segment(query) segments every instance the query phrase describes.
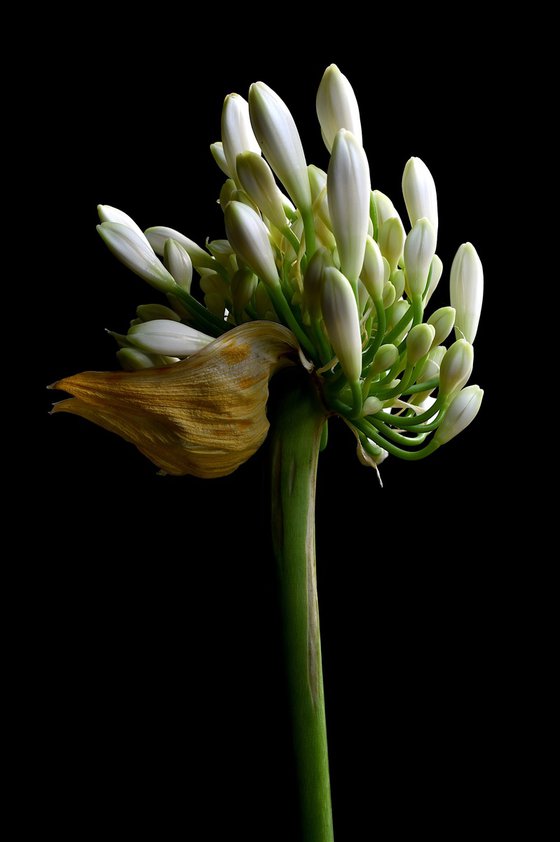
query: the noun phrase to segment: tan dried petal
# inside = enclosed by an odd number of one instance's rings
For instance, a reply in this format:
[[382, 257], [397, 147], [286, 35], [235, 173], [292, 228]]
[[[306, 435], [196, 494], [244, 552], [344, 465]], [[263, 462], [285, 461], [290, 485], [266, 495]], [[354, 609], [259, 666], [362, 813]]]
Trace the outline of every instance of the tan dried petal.
[[270, 321], [257, 321], [244, 324], [226, 333], [189, 358], [170, 367], [131, 372], [85, 372], [58, 381], [53, 387], [69, 392], [75, 397], [55, 404], [53, 412], [70, 412], [81, 416], [119, 435], [133, 444], [162, 470], [175, 475], [191, 474], [199, 477], [210, 478], [229, 474], [256, 452], [266, 437], [269, 425], [266, 415], [269, 378], [280, 368], [297, 359], [298, 344], [293, 334], [284, 326]]

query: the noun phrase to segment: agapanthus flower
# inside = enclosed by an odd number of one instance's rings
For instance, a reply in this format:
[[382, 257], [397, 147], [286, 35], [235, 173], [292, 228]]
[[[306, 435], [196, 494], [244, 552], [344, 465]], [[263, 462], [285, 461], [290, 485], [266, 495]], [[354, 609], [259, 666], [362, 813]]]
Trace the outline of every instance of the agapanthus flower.
[[[287, 104], [262, 81], [251, 86], [247, 99], [233, 92], [224, 99], [221, 139], [212, 145], [212, 153], [227, 178], [219, 195], [228, 239], [209, 240], [204, 248], [171, 227], [157, 226], [143, 231], [124, 211], [100, 205], [100, 235], [117, 258], [166, 297], [159, 303], [140, 306], [127, 334], [115, 333], [124, 373], [86, 373], [61, 380], [56, 386], [76, 396], [55, 406], [55, 410], [77, 413], [123, 436], [168, 472], [209, 476], [229, 472], [255, 451], [265, 438], [268, 379], [285, 363], [303, 364], [321, 396], [326, 415], [340, 414], [356, 434], [361, 461], [376, 465], [389, 453], [409, 459], [423, 458], [449, 438], [449, 434], [434, 435], [450, 411], [457, 414], [457, 395], [472, 372], [473, 348], [482, 302], [482, 265], [471, 243], [461, 246], [451, 268], [451, 306], [429, 312], [429, 301], [442, 275], [442, 263], [436, 253], [438, 210], [435, 183], [424, 161], [412, 157], [404, 167], [403, 192], [411, 227], [407, 233], [391, 199], [372, 187], [356, 97], [347, 78], [332, 64], [320, 83], [316, 106], [322, 135], [331, 157], [327, 172], [307, 163], [301, 138]], [[477, 398], [460, 417], [472, 420], [481, 402]], [[444, 344], [454, 327], [458, 341], [447, 350]]]

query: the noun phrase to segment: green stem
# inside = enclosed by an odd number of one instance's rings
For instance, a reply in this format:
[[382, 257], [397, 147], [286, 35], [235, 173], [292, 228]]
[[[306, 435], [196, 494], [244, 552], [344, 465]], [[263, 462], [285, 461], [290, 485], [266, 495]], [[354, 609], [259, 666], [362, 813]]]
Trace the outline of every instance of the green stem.
[[303, 837], [306, 842], [333, 842], [333, 835], [319, 621], [315, 556], [315, 494], [318, 457], [326, 415], [310, 378], [291, 372], [278, 387], [285, 388], [278, 403], [272, 430], [272, 527], [274, 551], [278, 564], [286, 650], [286, 663], [292, 710], [296, 758], [298, 770]]

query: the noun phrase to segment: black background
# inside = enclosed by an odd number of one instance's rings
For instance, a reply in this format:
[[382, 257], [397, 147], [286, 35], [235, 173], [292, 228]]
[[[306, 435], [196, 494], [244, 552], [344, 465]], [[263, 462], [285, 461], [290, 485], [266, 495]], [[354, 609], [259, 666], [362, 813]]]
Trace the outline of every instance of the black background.
[[330, 19], [326, 38], [302, 22], [298, 35], [278, 37], [267, 22], [248, 45], [243, 20], [215, 20], [203, 31], [193, 23], [184, 34], [168, 17], [154, 25], [95, 23], [92, 50], [73, 42], [52, 57], [43, 93], [49, 104], [37, 186], [47, 200], [53, 248], [41, 289], [45, 349], [37, 392], [41, 425], [38, 499], [48, 523], [48, 552], [30, 580], [33, 648], [30, 654], [32, 728], [39, 803], [47, 824], [69, 834], [144, 831], [152, 838], [298, 840], [294, 778], [266, 500], [266, 447], [230, 477], [215, 481], [162, 477], [130, 445], [74, 416], [46, 416], [52, 397], [42, 386], [76, 370], [115, 368], [114, 345], [103, 329], [125, 330], [137, 304], [159, 300], [157, 294], [112, 259], [95, 232], [97, 202], [126, 210], [143, 227], [169, 224], [199, 242], [224, 235], [220, 211], [215, 202], [223, 179], [207, 148], [219, 135], [221, 102], [230, 90], [246, 95], [249, 83], [261, 78], [277, 90], [293, 110], [309, 161], [325, 168], [328, 160], [314, 113], [315, 92], [325, 66], [334, 60], [350, 79], [358, 96], [373, 185], [389, 194], [405, 218], [399, 181], [409, 156], [421, 156], [435, 176], [440, 208], [439, 253], [446, 269], [434, 306], [448, 303], [447, 278], [453, 255], [462, 241], [474, 242], [486, 270], [486, 299], [476, 344], [474, 380], [487, 391], [479, 418], [465, 433], [427, 460], [413, 465], [390, 458], [382, 467], [384, 486], [356, 460], [353, 438], [343, 424], [331, 423], [331, 441], [318, 469], [318, 568], [336, 841], [373, 838], [376, 827], [391, 827], [388, 837], [420, 828], [451, 839], [459, 828], [474, 833], [489, 808], [491, 827], [505, 807], [504, 768], [515, 761], [507, 693], [519, 635], [509, 624], [516, 574], [498, 543], [504, 529], [497, 501], [503, 499], [509, 455], [494, 435], [498, 404], [496, 325], [500, 323], [501, 239], [496, 210], [508, 203], [503, 158], [517, 77], [516, 64], [496, 57], [497, 35], [477, 26], [440, 21], [446, 36], [438, 38], [424, 20], [388, 20], [360, 35], [359, 21], [346, 31]]

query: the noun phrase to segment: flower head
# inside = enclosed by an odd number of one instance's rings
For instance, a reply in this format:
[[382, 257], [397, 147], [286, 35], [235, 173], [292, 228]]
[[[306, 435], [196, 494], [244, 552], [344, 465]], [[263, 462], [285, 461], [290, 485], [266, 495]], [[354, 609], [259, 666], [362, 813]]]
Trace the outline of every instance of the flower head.
[[[372, 185], [356, 95], [337, 65], [330, 65], [320, 83], [315, 104], [322, 134], [331, 158], [326, 171], [307, 163], [297, 126], [284, 100], [262, 81], [251, 85], [247, 100], [235, 93], [227, 96], [222, 110], [221, 137], [210, 149], [226, 178], [219, 195], [227, 238], [208, 240], [203, 247], [172, 227], [156, 226], [143, 231], [127, 213], [107, 205], [99, 205], [99, 234], [118, 259], [165, 296], [161, 303], [140, 306], [126, 333], [113, 333], [124, 373], [83, 373], [57, 383], [76, 397], [57, 404], [55, 410], [79, 414], [121, 434], [167, 472], [210, 476], [228, 473], [255, 451], [266, 435], [268, 380], [278, 367], [299, 359], [320, 393], [326, 414], [340, 414], [356, 434], [359, 460], [376, 467], [389, 453], [407, 459], [423, 458], [459, 432], [478, 410], [483, 391], [466, 385], [473, 366], [473, 349], [482, 304], [483, 272], [478, 254], [469, 242], [459, 248], [450, 271], [450, 305], [430, 311], [430, 301], [443, 275], [443, 263], [436, 253], [438, 208], [434, 179], [420, 158], [410, 158], [404, 169], [402, 188], [410, 225], [408, 233], [391, 199]], [[457, 340], [448, 350], [445, 345], [454, 326]]]

